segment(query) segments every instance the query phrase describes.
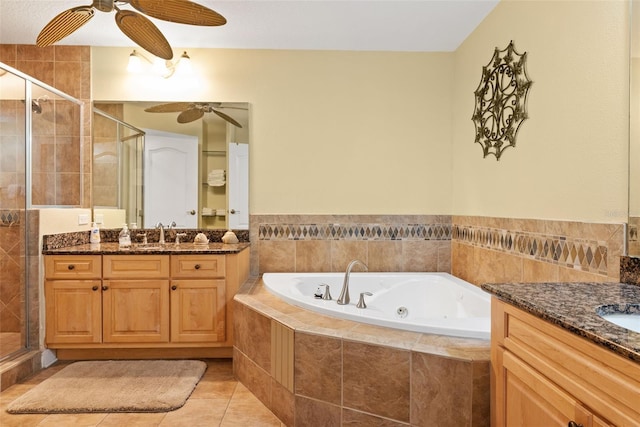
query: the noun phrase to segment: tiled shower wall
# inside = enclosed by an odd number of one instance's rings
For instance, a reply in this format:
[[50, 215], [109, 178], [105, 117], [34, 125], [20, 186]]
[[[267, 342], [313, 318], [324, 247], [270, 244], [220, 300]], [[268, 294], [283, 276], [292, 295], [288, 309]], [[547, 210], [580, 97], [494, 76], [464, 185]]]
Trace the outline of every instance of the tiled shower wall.
[[[77, 113], [79, 108], [73, 107], [69, 101], [49, 101], [42, 104], [42, 113], [34, 117], [32, 144], [33, 157], [32, 164], [33, 169], [32, 204], [37, 205], [62, 205], [86, 207], [91, 206], [91, 172], [90, 113], [91, 109], [90, 48], [86, 46], [51, 46], [43, 48], [31, 45], [19, 45], [1, 44], [0, 49], [0, 61], [84, 102], [83, 111], [83, 135], [80, 135], [77, 126], [68, 126], [60, 124], [78, 123]], [[2, 150], [3, 164], [6, 155], [18, 159], [17, 165], [24, 164], [23, 126], [24, 120], [24, 105], [17, 101], [9, 101], [15, 103], [12, 109], [3, 107], [3, 111], [14, 111], [15, 127], [22, 137], [17, 139], [12, 146], [5, 144], [5, 140], [9, 135], [5, 132], [6, 122], [3, 127], [3, 145]], [[2, 181], [10, 179], [3, 169]], [[25, 173], [18, 169], [13, 173]], [[13, 152], [7, 153], [10, 148]]]
[[[94, 182], [92, 198], [94, 206], [111, 207], [118, 207], [118, 146], [117, 148], [118, 124], [96, 113], [93, 117], [93, 147], [94, 165], [93, 178]], [[123, 104], [103, 103], [96, 103], [95, 107], [112, 116], [119, 119], [123, 119]]]
[[624, 232], [622, 224], [602, 224], [560, 221], [438, 215], [252, 215], [250, 229], [252, 244], [252, 274], [257, 275], [266, 272], [316, 272], [343, 271], [351, 259], [360, 259], [368, 265], [370, 271], [410, 271], [449, 272], [472, 283], [501, 282], [585, 281], [606, 282], [619, 280], [620, 259], [624, 245]]
[[[0, 210], [0, 332], [20, 333], [24, 331], [25, 322], [29, 322], [29, 343], [32, 348], [37, 348], [39, 341], [39, 315], [38, 276], [39, 272], [38, 259], [39, 252], [38, 237], [39, 211], [35, 210]], [[0, 342], [1, 353], [0, 357], [7, 354], [6, 343]], [[25, 271], [28, 279], [34, 285], [25, 289]], [[28, 300], [29, 313], [25, 316], [25, 300]]]

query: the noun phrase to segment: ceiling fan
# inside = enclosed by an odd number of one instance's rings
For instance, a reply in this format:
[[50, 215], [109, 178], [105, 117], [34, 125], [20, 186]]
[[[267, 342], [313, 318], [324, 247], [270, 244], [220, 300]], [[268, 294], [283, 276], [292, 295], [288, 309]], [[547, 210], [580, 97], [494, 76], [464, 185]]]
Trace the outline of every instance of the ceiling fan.
[[[36, 40], [37, 46], [44, 47], [55, 43], [71, 34], [91, 19], [94, 15], [94, 9], [104, 12], [116, 11], [115, 18], [117, 25], [123, 33], [138, 45], [154, 55], [167, 60], [172, 59], [173, 53], [168, 41], [156, 26], [146, 17], [142, 13], [158, 19], [171, 22], [201, 26], [220, 26], [226, 24], [226, 19], [221, 15], [206, 7], [188, 0], [93, 0], [92, 5], [80, 6], [63, 11], [51, 20], [41, 31]], [[128, 4], [141, 13], [128, 10], [121, 10], [118, 6]]]
[[223, 106], [222, 103], [216, 102], [174, 102], [170, 103], [162, 104], [147, 108], [143, 111], [154, 113], [165, 113], [178, 112], [180, 113], [177, 118], [177, 123], [188, 123], [196, 120], [204, 116], [205, 113], [213, 113], [230, 123], [239, 128], [243, 126], [237, 121], [228, 115], [217, 110], [222, 108], [245, 109], [239, 107]]

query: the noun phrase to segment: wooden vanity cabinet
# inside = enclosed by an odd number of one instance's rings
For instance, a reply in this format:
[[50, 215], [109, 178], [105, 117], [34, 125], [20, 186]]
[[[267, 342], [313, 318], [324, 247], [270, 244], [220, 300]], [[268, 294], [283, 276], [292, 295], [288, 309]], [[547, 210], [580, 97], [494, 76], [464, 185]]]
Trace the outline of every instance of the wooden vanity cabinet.
[[51, 256], [45, 257], [45, 283], [46, 337], [47, 343], [101, 343], [102, 337], [101, 255], [92, 256]]
[[49, 348], [58, 349], [58, 359], [76, 359], [138, 357], [231, 357], [233, 351], [232, 300], [239, 287], [249, 276], [249, 248], [238, 253], [220, 255], [214, 254], [128, 255], [45, 255], [46, 343]]
[[640, 364], [633, 362], [572, 333], [492, 297], [492, 344], [491, 348], [492, 370], [492, 406], [491, 423], [493, 427], [512, 426], [573, 426], [594, 427], [617, 426], [640, 426]]

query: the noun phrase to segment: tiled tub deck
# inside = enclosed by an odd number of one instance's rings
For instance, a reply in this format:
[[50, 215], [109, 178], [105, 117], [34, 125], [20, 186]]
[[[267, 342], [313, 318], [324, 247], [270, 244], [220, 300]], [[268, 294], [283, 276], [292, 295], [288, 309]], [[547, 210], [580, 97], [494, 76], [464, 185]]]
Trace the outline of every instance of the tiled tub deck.
[[489, 380], [490, 342], [486, 340], [459, 338], [403, 331], [332, 318], [289, 305], [266, 291], [258, 277], [245, 284], [234, 299], [234, 370], [237, 377], [287, 426], [306, 426], [310, 425], [339, 426], [373, 425], [380, 426], [489, 426], [490, 401]]

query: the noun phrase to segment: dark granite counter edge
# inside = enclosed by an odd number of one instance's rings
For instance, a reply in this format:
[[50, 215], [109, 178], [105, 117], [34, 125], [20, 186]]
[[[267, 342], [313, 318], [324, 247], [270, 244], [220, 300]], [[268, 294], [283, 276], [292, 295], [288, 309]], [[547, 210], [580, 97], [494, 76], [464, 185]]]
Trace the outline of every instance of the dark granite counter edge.
[[621, 344], [606, 338], [595, 332], [578, 327], [559, 313], [551, 312], [530, 302], [529, 300], [515, 296], [508, 292], [504, 292], [498, 287], [491, 284], [483, 284], [480, 288], [492, 294], [502, 301], [509, 303], [518, 308], [552, 324], [560, 327], [572, 333], [587, 339], [600, 346], [608, 349], [626, 358], [634, 361], [640, 363], [640, 354], [630, 350]]
[[[89, 244], [90, 230], [85, 231], [62, 233], [43, 236], [43, 254], [46, 251], [85, 244]], [[179, 232], [187, 235], [181, 239], [182, 242], [192, 242], [197, 234], [201, 232], [205, 234], [211, 243], [221, 243], [226, 230], [221, 229], [211, 230], [189, 229], [175, 229], [171, 230], [165, 230], [165, 239], [169, 242], [175, 242], [175, 233]], [[148, 242], [158, 242], [159, 238], [159, 230], [155, 229], [135, 229], [130, 231], [133, 244], [140, 241], [138, 234], [146, 233]], [[107, 243], [118, 242], [118, 238], [120, 229], [100, 229], [101, 243]], [[240, 243], [249, 243], [249, 230], [233, 230], [237, 237]]]
[[249, 247], [250, 243], [227, 244], [217, 243], [210, 244], [205, 247], [195, 247], [191, 244], [187, 244], [179, 246], [172, 244], [156, 249], [148, 249], [136, 248], [135, 245], [130, 248], [121, 248], [115, 243], [107, 243], [105, 244], [87, 244], [44, 250], [42, 251], [43, 255], [159, 255], [182, 254], [186, 255], [219, 254], [235, 254], [240, 252]]

